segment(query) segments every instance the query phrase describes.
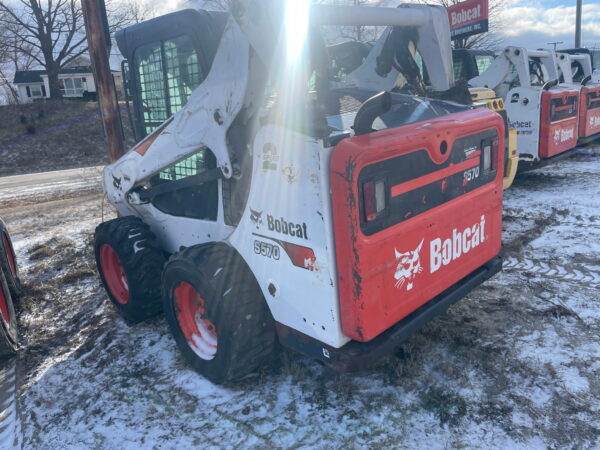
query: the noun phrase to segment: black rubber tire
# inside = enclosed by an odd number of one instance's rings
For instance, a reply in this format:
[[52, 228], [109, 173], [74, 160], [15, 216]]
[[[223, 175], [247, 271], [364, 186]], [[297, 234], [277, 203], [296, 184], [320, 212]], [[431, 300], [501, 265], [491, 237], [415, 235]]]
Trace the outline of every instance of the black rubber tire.
[[7, 327], [1, 317], [0, 320], [0, 357], [14, 355], [17, 350], [17, 339], [18, 335], [17, 330], [17, 322], [14, 305], [8, 284], [1, 270], [0, 272], [0, 287], [6, 301], [9, 318], [9, 326]]
[[[22, 286], [19, 274], [18, 264], [11, 238], [5, 223], [0, 218], [0, 267], [4, 274], [12, 296], [13, 302], [17, 303], [22, 293]], [[8, 251], [13, 255], [15, 272], [14, 274], [11, 268], [8, 257]]]
[[[178, 346], [186, 361], [197, 371], [212, 381], [219, 384], [239, 379], [254, 371], [265, 363], [272, 355], [276, 342], [275, 324], [261, 290], [250, 268], [237, 252], [226, 244], [215, 244], [190, 247], [172, 256], [165, 267], [163, 274], [163, 295], [165, 316]], [[213, 360], [202, 360], [191, 348], [179, 326], [173, 292], [180, 281], [184, 281], [192, 285], [206, 301], [206, 318], [214, 324], [217, 330], [217, 351]]]
[[[97, 267], [103, 284], [110, 299], [120, 313], [128, 322], [137, 323], [159, 314], [162, 310], [161, 285], [162, 270], [167, 258], [166, 254], [160, 249], [156, 238], [148, 226], [137, 217], [130, 216], [118, 218], [101, 224], [95, 230], [95, 255]], [[118, 256], [125, 272], [128, 284], [129, 296], [127, 303], [121, 303], [114, 298], [107, 285], [100, 261], [100, 248], [105, 244], [111, 246]]]

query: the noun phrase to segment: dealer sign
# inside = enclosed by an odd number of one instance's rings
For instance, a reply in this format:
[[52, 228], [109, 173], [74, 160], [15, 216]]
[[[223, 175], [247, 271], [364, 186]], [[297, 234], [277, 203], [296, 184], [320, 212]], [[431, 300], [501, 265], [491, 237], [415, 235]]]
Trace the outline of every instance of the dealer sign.
[[452, 39], [464, 38], [476, 34], [482, 33], [488, 31], [488, 21], [489, 15], [488, 0], [467, 0], [448, 7], [448, 12]]

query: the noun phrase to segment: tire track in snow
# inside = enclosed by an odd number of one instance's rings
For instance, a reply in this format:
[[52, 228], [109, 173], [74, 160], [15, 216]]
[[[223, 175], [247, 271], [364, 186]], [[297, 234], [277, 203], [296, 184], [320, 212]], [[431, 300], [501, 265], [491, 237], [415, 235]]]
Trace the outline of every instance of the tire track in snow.
[[504, 258], [503, 267], [504, 270], [513, 271], [525, 271], [536, 274], [568, 281], [586, 283], [600, 286], [600, 272], [592, 271], [588, 269], [576, 269], [554, 264], [551, 265], [541, 261], [526, 259], [519, 259], [510, 256]]
[[17, 412], [16, 391], [16, 357], [12, 359], [0, 362], [0, 447], [8, 449], [15, 449], [20, 448], [21, 439], [20, 438], [21, 431]]

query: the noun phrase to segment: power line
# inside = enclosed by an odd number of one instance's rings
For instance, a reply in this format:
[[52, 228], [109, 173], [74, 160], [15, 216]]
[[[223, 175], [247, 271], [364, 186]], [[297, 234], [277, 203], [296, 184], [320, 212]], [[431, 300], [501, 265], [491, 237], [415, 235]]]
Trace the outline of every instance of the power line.
[[565, 42], [563, 41], [557, 41], [555, 42], [550, 42], [546, 44], [549, 45], [553, 45], [555, 51], [556, 51], [557, 45], [563, 44]]

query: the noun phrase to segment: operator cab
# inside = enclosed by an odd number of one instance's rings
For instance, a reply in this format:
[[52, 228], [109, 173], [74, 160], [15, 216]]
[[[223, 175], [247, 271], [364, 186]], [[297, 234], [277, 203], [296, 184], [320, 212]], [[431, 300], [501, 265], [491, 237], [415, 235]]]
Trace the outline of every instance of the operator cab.
[[465, 49], [453, 49], [453, 56], [454, 76], [456, 80], [469, 80], [485, 72], [491, 65], [495, 57], [495, 52], [487, 50]]
[[122, 65], [127, 99], [131, 98], [133, 105], [133, 116], [128, 104], [129, 116], [133, 126], [135, 141], [139, 141], [156, 129], [174, 114], [183, 108], [192, 92], [204, 79], [208, 73], [221, 38], [228, 14], [221, 12], [211, 12], [188, 9], [176, 12], [140, 23], [116, 32], [115, 36], [119, 49], [125, 60]]

